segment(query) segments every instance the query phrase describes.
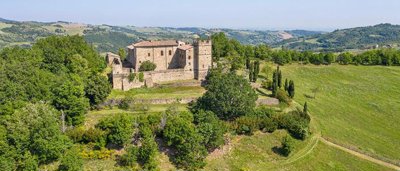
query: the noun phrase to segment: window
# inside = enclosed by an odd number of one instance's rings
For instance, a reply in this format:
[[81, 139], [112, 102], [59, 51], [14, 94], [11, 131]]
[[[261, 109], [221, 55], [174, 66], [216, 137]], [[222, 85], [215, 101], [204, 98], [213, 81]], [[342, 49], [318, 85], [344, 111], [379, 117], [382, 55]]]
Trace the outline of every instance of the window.
[[172, 51], [170, 49], [169, 51], [169, 55], [172, 55]]
[[191, 65], [190, 61], [188, 64]]
[[149, 58], [150, 57], [150, 53], [148, 53]]
[[141, 61], [138, 62], [141, 63]]
[[204, 69], [204, 64], [202, 66]]
[[161, 51], [161, 56], [165, 55], [164, 54], [164, 51]]
[[189, 61], [191, 58], [191, 56], [188, 56]]

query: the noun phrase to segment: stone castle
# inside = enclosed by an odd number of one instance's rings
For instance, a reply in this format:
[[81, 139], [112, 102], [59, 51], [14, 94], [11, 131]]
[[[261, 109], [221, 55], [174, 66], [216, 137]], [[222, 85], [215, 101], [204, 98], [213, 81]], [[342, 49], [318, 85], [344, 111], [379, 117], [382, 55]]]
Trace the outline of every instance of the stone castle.
[[[108, 65], [112, 66], [112, 80], [114, 89], [127, 90], [144, 86], [151, 87], [159, 83], [181, 80], [188, 80], [193, 79], [203, 81], [208, 73], [212, 66], [212, 44], [211, 40], [194, 40], [192, 44], [185, 43], [180, 41], [170, 40], [164, 41], [143, 41], [127, 46], [128, 54], [125, 61], [121, 61], [121, 59], [118, 55], [108, 52], [106, 58]], [[150, 61], [156, 65], [155, 71], [139, 71], [140, 66], [144, 61]]]

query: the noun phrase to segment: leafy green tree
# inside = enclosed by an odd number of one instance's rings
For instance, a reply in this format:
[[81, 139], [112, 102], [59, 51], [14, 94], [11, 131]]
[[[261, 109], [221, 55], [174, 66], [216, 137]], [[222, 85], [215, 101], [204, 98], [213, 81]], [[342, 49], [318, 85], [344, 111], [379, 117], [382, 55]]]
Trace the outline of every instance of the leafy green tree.
[[345, 53], [341, 53], [338, 57], [337, 60], [339, 63], [340, 64], [346, 65], [351, 63], [352, 61], [353, 56], [352, 54], [348, 52], [343, 52]]
[[118, 54], [120, 57], [121, 61], [124, 61], [126, 59], [127, 55], [125, 49], [121, 48], [118, 49]]
[[194, 114], [194, 121], [197, 125], [197, 130], [200, 135], [202, 135], [203, 139], [203, 143], [206, 147], [208, 151], [211, 151], [215, 149], [224, 144], [225, 140], [224, 139], [224, 134], [226, 131], [226, 129], [223, 122], [218, 119], [218, 117], [213, 113], [214, 112], [201, 110]]
[[329, 52], [330, 53], [326, 53], [324, 56], [324, 60], [323, 58], [324, 62], [324, 64], [328, 65], [332, 63], [332, 61], [333, 63], [335, 59], [335, 55], [333, 53]]
[[206, 148], [202, 144], [202, 139], [201, 135], [197, 133], [195, 126], [189, 119], [184, 118], [188, 118], [181, 114], [176, 115], [171, 115], [167, 118], [167, 122], [163, 132], [163, 136], [168, 145], [176, 149], [176, 153], [173, 158], [173, 162], [175, 163], [178, 168], [182, 168], [186, 170], [197, 170], [205, 166], [204, 160], [207, 154]]
[[126, 153], [121, 156], [120, 161], [123, 166], [135, 167], [137, 164], [137, 159], [139, 151], [139, 148], [134, 146], [129, 146], [131, 147], [126, 148]]
[[60, 164], [58, 170], [63, 171], [82, 171], [83, 169], [83, 158], [80, 156], [78, 147], [73, 147], [68, 150], [67, 150], [61, 159]]
[[59, 110], [65, 113], [66, 119], [68, 125], [79, 125], [83, 123], [84, 119], [84, 115], [87, 111], [89, 107], [89, 100], [85, 96], [84, 85], [81, 78], [75, 75], [70, 75], [72, 81], [66, 80], [61, 86], [54, 88], [54, 96], [53, 105]]
[[111, 86], [106, 77], [102, 76], [98, 74], [92, 74], [88, 79], [86, 83], [85, 90], [85, 94], [89, 101], [92, 106], [95, 105], [99, 104], [105, 100], [110, 93], [111, 91]]
[[138, 159], [142, 164], [144, 169], [147, 170], [157, 170], [158, 165], [157, 161], [158, 147], [156, 142], [155, 141], [155, 137], [153, 134], [151, 129], [147, 126], [142, 126], [140, 129], [140, 135], [142, 139], [141, 141], [141, 145], [138, 151]]
[[245, 61], [243, 57], [239, 55], [236, 51], [231, 51], [233, 52], [228, 52], [226, 57], [228, 60], [230, 65], [230, 69], [231, 71], [235, 71], [241, 69], [245, 63]]
[[[35, 157], [40, 164], [47, 163], [57, 160], [62, 155], [64, 151], [70, 144], [69, 138], [62, 134], [60, 129], [59, 112], [46, 104], [39, 103], [35, 104], [28, 104], [22, 109], [17, 110], [14, 114], [5, 121], [5, 126], [7, 141], [9, 145], [10, 149], [17, 148], [17, 156], [25, 156], [29, 161], [36, 160], [32, 158], [25, 152], [29, 152]], [[17, 166], [17, 168], [25, 166]], [[30, 162], [29, 166], [32, 166]]]
[[208, 83], [205, 87], [207, 91], [203, 96], [198, 99], [194, 106], [194, 109], [200, 110], [200, 109], [213, 111], [220, 118], [228, 120], [232, 120], [237, 117], [243, 115], [252, 110], [255, 106], [255, 101], [257, 100], [257, 96], [255, 92], [247, 81], [243, 78], [233, 73], [224, 73], [213, 70], [208, 77]]
[[132, 118], [128, 116], [123, 114], [119, 114], [114, 116], [108, 117], [101, 120], [96, 126], [96, 128], [98, 128], [106, 132], [106, 135], [107, 143], [111, 144], [116, 145], [119, 147], [122, 147], [129, 143], [129, 141], [133, 135], [133, 125]]
[[143, 72], [141, 71], [154, 71], [156, 68], [157, 67], [156, 64], [150, 61], [145, 61], [140, 65], [139, 70], [139, 71]]
[[36, 156], [32, 156], [30, 152], [28, 150], [26, 153], [25, 151], [24, 157], [23, 155], [22, 161], [18, 169], [20, 170], [27, 171], [38, 170], [38, 161]]

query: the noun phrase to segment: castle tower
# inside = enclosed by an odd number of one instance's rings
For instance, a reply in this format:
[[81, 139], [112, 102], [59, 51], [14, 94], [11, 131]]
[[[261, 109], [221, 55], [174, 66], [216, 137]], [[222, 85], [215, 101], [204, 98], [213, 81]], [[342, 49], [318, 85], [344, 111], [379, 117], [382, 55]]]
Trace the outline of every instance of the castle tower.
[[194, 41], [193, 45], [194, 45], [194, 74], [195, 79], [200, 80], [204, 80], [208, 73], [208, 72], [212, 67], [212, 43], [210, 39], [205, 40], [201, 40], [199, 39]]

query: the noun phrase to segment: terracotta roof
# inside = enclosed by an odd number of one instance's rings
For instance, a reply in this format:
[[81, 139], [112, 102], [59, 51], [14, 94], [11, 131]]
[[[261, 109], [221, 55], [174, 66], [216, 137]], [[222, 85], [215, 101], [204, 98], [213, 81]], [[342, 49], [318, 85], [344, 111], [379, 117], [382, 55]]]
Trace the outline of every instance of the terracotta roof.
[[194, 47], [190, 45], [181, 45], [183, 46], [179, 46], [178, 49], [185, 50], [185, 51], [190, 49]]
[[178, 46], [178, 42], [175, 40], [167, 40], [163, 41], [144, 41], [133, 44], [133, 46], [138, 47], [149, 47], [166, 46]]

